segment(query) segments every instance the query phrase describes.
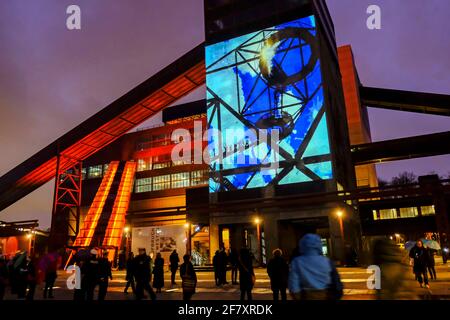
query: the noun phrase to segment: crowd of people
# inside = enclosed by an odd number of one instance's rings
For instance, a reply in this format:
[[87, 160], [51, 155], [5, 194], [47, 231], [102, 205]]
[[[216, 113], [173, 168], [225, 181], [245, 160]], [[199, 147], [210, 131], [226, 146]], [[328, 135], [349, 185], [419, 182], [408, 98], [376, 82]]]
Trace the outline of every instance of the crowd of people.
[[6, 259], [6, 257], [0, 257], [0, 300], [4, 299], [7, 285], [9, 285], [12, 295], [16, 296], [18, 300], [34, 300], [36, 288], [38, 284], [43, 282], [43, 299], [54, 298], [53, 293], [53, 288], [57, 275], [58, 264], [62, 260], [57, 252], [47, 254], [39, 260], [32, 258], [25, 252], [19, 252], [10, 259]]
[[[323, 255], [321, 238], [315, 234], [305, 234], [299, 242], [297, 247], [289, 262], [285, 258], [281, 249], [275, 249], [266, 266], [274, 301], [286, 301], [288, 290], [293, 299], [321, 300], [328, 299], [340, 299], [343, 294], [343, 287], [339, 274], [333, 261]], [[430, 280], [436, 280], [435, 259], [436, 251], [424, 246], [423, 240], [418, 240], [409, 251], [409, 256], [405, 255], [393, 241], [388, 239], [380, 239], [374, 243], [372, 263], [380, 267], [382, 274], [383, 288], [376, 293], [380, 299], [394, 299], [407, 282], [407, 271], [408, 265], [405, 261], [405, 257], [409, 257], [415, 278], [422, 288], [429, 288]], [[61, 264], [61, 255], [56, 252], [47, 254], [37, 262], [30, 258], [26, 253], [17, 253], [10, 261], [0, 257], [0, 301], [4, 297], [7, 284], [11, 287], [11, 293], [23, 300], [33, 300], [38, 282], [43, 282], [43, 299], [54, 299], [53, 289], [57, 275], [57, 271]], [[140, 248], [137, 256], [130, 253], [126, 262], [126, 284], [123, 292], [127, 295], [130, 287], [137, 301], [149, 297], [153, 301], [165, 286], [165, 260], [159, 252], [153, 261], [144, 248]], [[239, 285], [241, 300], [252, 300], [252, 293], [256, 280], [254, 265], [255, 258], [247, 247], [238, 251], [232, 248], [227, 252], [222, 245], [213, 258], [214, 277], [216, 286], [228, 285], [227, 271], [231, 269], [231, 285]], [[111, 263], [108, 258], [108, 252], [104, 251], [100, 254], [95, 248], [86, 255], [74, 256], [74, 263], [80, 270], [80, 286], [75, 287], [74, 300], [94, 300], [95, 290], [98, 286], [98, 300], [105, 300], [108, 291], [109, 281], [113, 279]], [[170, 287], [177, 285], [175, 280], [178, 270], [180, 275], [184, 301], [191, 300], [197, 289], [197, 275], [189, 254], [183, 255], [181, 266], [178, 252], [174, 249], [169, 258], [168, 267], [170, 274]]]

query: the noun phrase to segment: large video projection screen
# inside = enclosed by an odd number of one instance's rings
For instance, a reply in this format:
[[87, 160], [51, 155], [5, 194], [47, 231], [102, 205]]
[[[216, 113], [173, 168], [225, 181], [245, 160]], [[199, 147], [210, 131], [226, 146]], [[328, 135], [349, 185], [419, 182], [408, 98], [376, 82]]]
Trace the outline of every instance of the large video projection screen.
[[331, 179], [332, 169], [318, 46], [315, 20], [314, 16], [310, 16], [211, 45], [206, 47], [206, 77], [208, 134], [208, 147], [211, 175], [209, 186], [211, 192], [265, 187], [271, 185], [281, 185]]

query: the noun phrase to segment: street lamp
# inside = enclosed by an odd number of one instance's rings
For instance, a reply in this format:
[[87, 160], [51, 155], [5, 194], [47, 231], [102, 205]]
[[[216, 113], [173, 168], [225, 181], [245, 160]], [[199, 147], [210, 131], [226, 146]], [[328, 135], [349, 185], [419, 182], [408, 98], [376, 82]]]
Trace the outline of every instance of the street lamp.
[[336, 216], [338, 217], [340, 228], [340, 232], [342, 243], [342, 247], [343, 253], [345, 249], [345, 245], [344, 232], [343, 221], [344, 211], [340, 209], [339, 208], [336, 212]]
[[256, 217], [254, 220], [255, 223], [257, 228], [257, 233], [258, 251], [259, 260], [261, 263], [262, 265], [262, 254], [261, 237], [261, 232], [260, 228], [261, 220], [259, 217]]
[[127, 260], [129, 255], [130, 249], [130, 236], [129, 231], [130, 233], [130, 228], [127, 226], [125, 226], [123, 230], [125, 234], [125, 255]]
[[186, 253], [190, 255], [191, 255], [191, 224], [188, 222], [187, 221], [184, 225], [186, 236]]

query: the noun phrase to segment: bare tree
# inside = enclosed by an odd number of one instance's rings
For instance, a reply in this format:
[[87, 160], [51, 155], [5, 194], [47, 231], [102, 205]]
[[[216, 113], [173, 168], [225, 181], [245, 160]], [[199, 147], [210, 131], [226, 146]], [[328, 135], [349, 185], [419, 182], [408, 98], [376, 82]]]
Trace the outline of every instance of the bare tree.
[[402, 185], [409, 184], [417, 182], [417, 177], [414, 173], [405, 171], [396, 176], [391, 179], [391, 185]]

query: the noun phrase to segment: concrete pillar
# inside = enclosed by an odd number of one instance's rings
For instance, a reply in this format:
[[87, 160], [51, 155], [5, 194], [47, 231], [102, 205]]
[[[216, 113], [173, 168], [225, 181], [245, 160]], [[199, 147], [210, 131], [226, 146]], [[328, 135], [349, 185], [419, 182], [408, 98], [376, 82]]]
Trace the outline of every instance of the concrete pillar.
[[210, 261], [212, 264], [212, 260], [216, 251], [219, 250], [219, 226], [211, 221], [209, 229], [210, 249]]
[[268, 214], [263, 216], [263, 221], [262, 223], [264, 232], [266, 251], [266, 257], [268, 261], [272, 256], [272, 251], [280, 246], [279, 242], [278, 223], [277, 219], [274, 214]]
[[[345, 259], [345, 247], [343, 239], [342, 239], [339, 219], [333, 211], [329, 213], [329, 220], [330, 242], [331, 247], [330, 250], [330, 257], [338, 264], [343, 264]], [[345, 224], [344, 226], [344, 239], [345, 237]]]

